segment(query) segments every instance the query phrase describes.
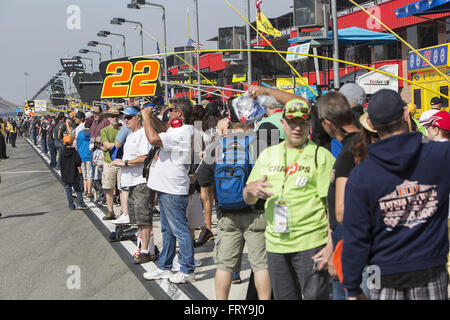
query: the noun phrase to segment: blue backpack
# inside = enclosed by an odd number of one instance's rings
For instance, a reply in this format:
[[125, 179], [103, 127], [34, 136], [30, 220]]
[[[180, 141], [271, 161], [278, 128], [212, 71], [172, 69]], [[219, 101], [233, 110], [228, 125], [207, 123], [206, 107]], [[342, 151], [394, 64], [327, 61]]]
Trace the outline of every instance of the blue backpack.
[[246, 185], [246, 182], [253, 167], [253, 162], [250, 153], [250, 145], [255, 137], [253, 136], [247, 136], [242, 138], [234, 137], [234, 140], [224, 138], [220, 141], [221, 151], [218, 158], [214, 172], [217, 200], [219, 207], [226, 209], [230, 209], [234, 210], [243, 209], [248, 206], [245, 202], [243, 196], [243, 191]]

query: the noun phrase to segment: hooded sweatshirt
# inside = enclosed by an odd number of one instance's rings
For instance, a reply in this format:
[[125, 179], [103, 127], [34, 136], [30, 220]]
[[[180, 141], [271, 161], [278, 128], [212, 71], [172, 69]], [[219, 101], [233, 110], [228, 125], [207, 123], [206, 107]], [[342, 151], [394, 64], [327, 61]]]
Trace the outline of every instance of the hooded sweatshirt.
[[80, 174], [77, 167], [81, 166], [82, 161], [77, 151], [72, 147], [68, 147], [64, 146], [63, 152], [62, 152], [60, 160], [61, 170], [61, 178], [64, 183], [69, 184], [75, 184], [80, 183]]
[[368, 147], [369, 157], [352, 170], [346, 185], [344, 218], [343, 222], [344, 236], [342, 258], [343, 276], [343, 284], [351, 297], [360, 295], [361, 272], [366, 265], [375, 265], [380, 268], [381, 276], [402, 274], [445, 265], [449, 247], [447, 235], [447, 218], [449, 214], [450, 172], [450, 143], [434, 142], [422, 142], [422, 135], [418, 133], [407, 133], [380, 140]]

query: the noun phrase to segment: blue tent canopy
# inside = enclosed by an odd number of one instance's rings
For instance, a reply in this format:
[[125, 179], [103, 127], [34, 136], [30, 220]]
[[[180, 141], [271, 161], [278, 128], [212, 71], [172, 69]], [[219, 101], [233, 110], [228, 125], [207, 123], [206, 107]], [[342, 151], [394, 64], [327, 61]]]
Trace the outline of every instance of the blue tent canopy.
[[[354, 27], [347, 28], [338, 30], [338, 38], [339, 44], [348, 45], [352, 45], [370, 42], [374, 45], [378, 45], [396, 41], [397, 39], [394, 35], [380, 32], [371, 31], [366, 29]], [[289, 40], [290, 43], [301, 43], [311, 41], [309, 40], [298, 40], [298, 37], [290, 39]], [[332, 40], [332, 34], [331, 30], [328, 34], [328, 38], [314, 39], [319, 42], [322, 40]]]
[[450, 12], [450, 0], [420, 0], [406, 6], [393, 10], [398, 18], [402, 18], [417, 15], [424, 15], [436, 13]]

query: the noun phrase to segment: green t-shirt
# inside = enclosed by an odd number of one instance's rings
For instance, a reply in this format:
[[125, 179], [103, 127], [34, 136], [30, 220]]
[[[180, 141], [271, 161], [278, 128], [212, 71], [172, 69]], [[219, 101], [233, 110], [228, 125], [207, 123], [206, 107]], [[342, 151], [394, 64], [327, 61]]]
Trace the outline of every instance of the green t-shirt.
[[[102, 143], [107, 142], [114, 143], [117, 135], [119, 131], [118, 129], [112, 128], [108, 126], [100, 130], [101, 140]], [[112, 162], [112, 160], [109, 151], [105, 151], [104, 154], [104, 163], [108, 164]]]
[[[273, 185], [269, 190], [276, 195], [266, 200], [265, 208], [266, 230], [265, 232], [267, 252], [278, 253], [288, 253], [299, 252], [315, 248], [327, 243], [328, 237], [328, 221], [325, 203], [330, 182], [330, 178], [335, 159], [329, 151], [322, 147], [317, 148], [313, 141], [309, 141], [301, 153], [296, 149], [287, 148], [284, 142], [266, 149], [260, 154], [248, 179], [247, 183], [262, 179], [267, 174], [267, 183]], [[287, 202], [289, 210], [288, 226], [291, 232], [285, 233], [274, 233], [274, 212], [275, 202], [281, 199]], [[284, 187], [284, 195], [281, 196], [283, 183], [286, 175], [286, 163], [288, 167], [288, 175]], [[315, 160], [317, 150], [317, 168]]]

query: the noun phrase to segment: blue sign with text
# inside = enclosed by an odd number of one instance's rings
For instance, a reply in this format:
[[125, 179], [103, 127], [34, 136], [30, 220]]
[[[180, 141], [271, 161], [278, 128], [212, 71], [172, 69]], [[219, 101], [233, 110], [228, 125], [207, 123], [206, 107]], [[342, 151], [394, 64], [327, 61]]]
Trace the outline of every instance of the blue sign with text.
[[[449, 44], [445, 44], [443, 45], [437, 46], [429, 48], [418, 50], [418, 52], [432, 64], [437, 67], [442, 66], [448, 66], [448, 48]], [[418, 55], [413, 52], [409, 52], [408, 59], [408, 71], [412, 71], [430, 68], [432, 67]]]

